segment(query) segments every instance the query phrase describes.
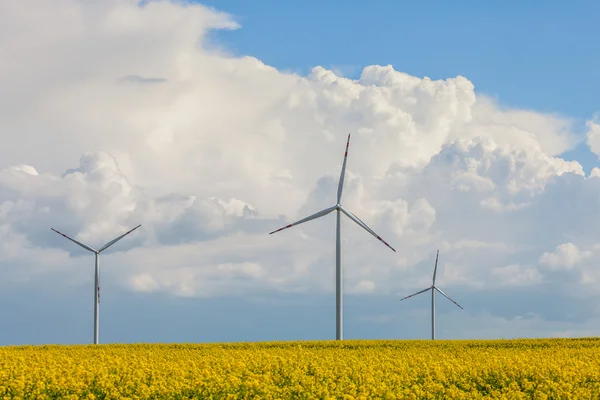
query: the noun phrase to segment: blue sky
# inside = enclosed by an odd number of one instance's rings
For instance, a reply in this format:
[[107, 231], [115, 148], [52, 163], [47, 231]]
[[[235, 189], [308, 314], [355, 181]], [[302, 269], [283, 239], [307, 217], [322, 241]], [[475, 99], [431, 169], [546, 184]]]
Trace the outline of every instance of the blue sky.
[[600, 3], [593, 1], [516, 1], [494, 2], [463, 1], [457, 2], [433, 1], [408, 2], [404, 1], [348, 2], [336, 1], [321, 2], [314, 0], [290, 2], [270, 1], [250, 2], [242, 0], [209, 0], [201, 3], [231, 13], [243, 28], [233, 31], [216, 31], [213, 36], [217, 41], [238, 54], [251, 55], [272, 66], [306, 73], [315, 65], [338, 66], [352, 78], [357, 77], [363, 67], [371, 64], [392, 65], [402, 71], [416, 76], [440, 79], [461, 75], [468, 77], [479, 91], [494, 96], [506, 105], [564, 114], [578, 118], [587, 118], [598, 110], [597, 94], [600, 90], [600, 54], [595, 50], [600, 32], [597, 16], [600, 12]]
[[[424, 294], [400, 303], [398, 299], [430, 285], [436, 249], [441, 249], [437, 282], [464, 310], [437, 296], [437, 335], [440, 339], [583, 336], [600, 334], [600, 274], [596, 265], [600, 252], [600, 162], [600, 124], [591, 121], [600, 108], [599, 26], [600, 2], [353, 2], [209, 0], [202, 5], [163, 1], [140, 7], [127, 0], [105, 2], [32, 0], [33, 4], [16, 2], [0, 11], [0, 94], [0, 174], [0, 344], [90, 343], [93, 324], [93, 256], [49, 230], [53, 227], [95, 247], [139, 224], [143, 226], [101, 256], [100, 342], [199, 342], [313, 339], [335, 338], [334, 215], [271, 236], [266, 233], [333, 204], [347, 133], [352, 132], [343, 204], [398, 250], [395, 254], [347, 219], [342, 220], [345, 339], [427, 339], [430, 334], [430, 296]], [[573, 150], [569, 134], [576, 135], [579, 145]], [[338, 79], [331, 70], [354, 80]]]
[[[286, 2], [268, 0], [257, 2], [241, 0], [211, 0], [202, 3], [232, 14], [242, 26], [241, 30], [212, 32], [212, 40], [238, 55], [251, 55], [276, 68], [307, 74], [314, 65], [337, 69], [349, 78], [357, 78], [364, 67], [371, 64], [392, 65], [397, 69], [415, 76], [442, 79], [461, 75], [473, 82], [477, 91], [494, 97], [506, 106], [562, 115], [576, 119], [577, 131], [584, 133], [584, 121], [600, 110], [600, 53], [596, 50], [600, 29], [597, 18], [600, 13], [600, 3], [593, 1], [510, 1], [496, 2], [465, 1], [453, 2], [428, 0], [416, 2], [401, 1], [349, 2], [335, 0], [324, 2], [314, 0]], [[566, 153], [566, 159], [579, 161], [587, 172], [600, 164], [584, 145]]]

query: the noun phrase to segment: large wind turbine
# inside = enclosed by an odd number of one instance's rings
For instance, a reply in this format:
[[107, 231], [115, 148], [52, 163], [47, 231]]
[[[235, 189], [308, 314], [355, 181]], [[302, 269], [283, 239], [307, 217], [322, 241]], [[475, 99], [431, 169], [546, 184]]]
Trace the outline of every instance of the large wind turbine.
[[95, 253], [95, 275], [94, 298], [94, 344], [98, 344], [99, 336], [99, 309], [100, 297], [99, 274], [99, 257], [100, 253], [108, 248], [141, 226], [139, 225], [122, 235], [108, 242], [98, 250], [96, 250], [64, 234], [52, 228], [50, 229], [89, 251]]
[[318, 212], [312, 215], [269, 233], [272, 234], [302, 223], [325, 216], [333, 211], [337, 211], [336, 234], [336, 340], [342, 340], [343, 336], [342, 317], [342, 280], [340, 226], [340, 212], [345, 214], [349, 218], [395, 252], [395, 250], [353, 213], [344, 209], [341, 204], [342, 191], [344, 180], [350, 137], [349, 133], [347, 141], [346, 149], [343, 161], [337, 194], [337, 203], [333, 206]]
[[435, 285], [436, 276], [438, 261], [439, 253], [438, 249], [436, 256], [435, 266], [434, 269], [432, 286], [410, 295], [403, 298], [400, 301], [404, 300], [422, 293], [432, 290], [432, 304], [431, 308], [432, 326], [432, 340], [436, 339], [435, 338], [435, 292], [436, 290], [460, 308], [462, 309], [464, 308], [452, 299], [444, 292]]

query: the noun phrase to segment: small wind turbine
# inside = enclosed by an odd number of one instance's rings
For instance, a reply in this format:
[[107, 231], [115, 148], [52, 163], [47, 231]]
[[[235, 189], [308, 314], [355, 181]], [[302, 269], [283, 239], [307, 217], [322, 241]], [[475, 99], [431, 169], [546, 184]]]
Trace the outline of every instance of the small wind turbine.
[[436, 339], [435, 338], [435, 292], [436, 290], [460, 308], [463, 309], [459, 304], [452, 299], [444, 292], [435, 285], [436, 276], [438, 261], [439, 254], [439, 250], [437, 251], [433, 277], [433, 282], [432, 286], [410, 295], [403, 298], [400, 301], [404, 300], [422, 293], [432, 290], [432, 304], [431, 308], [432, 326], [432, 340]]
[[87, 250], [95, 254], [95, 275], [94, 298], [94, 344], [98, 344], [99, 336], [99, 308], [100, 298], [99, 275], [99, 257], [100, 253], [108, 248], [141, 226], [139, 225], [122, 235], [108, 242], [98, 250], [96, 250], [64, 234], [52, 228], [50, 229], [68, 239]]
[[333, 206], [318, 212], [312, 215], [269, 233], [272, 234], [283, 230], [324, 216], [335, 210], [337, 211], [336, 236], [336, 340], [342, 340], [343, 336], [342, 317], [342, 279], [341, 256], [341, 243], [340, 238], [341, 234], [340, 221], [340, 212], [345, 214], [349, 218], [395, 252], [395, 250], [353, 213], [344, 209], [341, 204], [342, 191], [344, 180], [350, 137], [349, 133], [338, 186], [337, 197], [337, 203]]

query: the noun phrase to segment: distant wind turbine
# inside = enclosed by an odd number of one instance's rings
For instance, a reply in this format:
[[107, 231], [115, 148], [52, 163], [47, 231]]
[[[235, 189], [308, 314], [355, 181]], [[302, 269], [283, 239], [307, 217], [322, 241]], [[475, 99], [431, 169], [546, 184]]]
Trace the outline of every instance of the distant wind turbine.
[[444, 292], [435, 285], [436, 276], [438, 261], [439, 254], [439, 250], [437, 251], [433, 277], [433, 283], [430, 287], [405, 297], [400, 300], [401, 301], [417, 295], [428, 291], [432, 289], [432, 304], [431, 308], [432, 326], [432, 340], [436, 339], [435, 338], [435, 292], [436, 290], [460, 308], [462, 309], [464, 308], [452, 299]]
[[94, 298], [94, 344], [98, 344], [99, 336], [99, 309], [100, 297], [99, 274], [99, 257], [100, 253], [108, 248], [141, 226], [139, 225], [122, 235], [108, 242], [98, 250], [96, 250], [64, 234], [52, 228], [50, 229], [53, 231], [68, 239], [87, 250], [95, 254], [95, 275]]
[[346, 150], [343, 161], [337, 194], [337, 201], [336, 205], [325, 209], [305, 218], [269, 233], [272, 234], [297, 225], [325, 216], [333, 211], [337, 211], [336, 236], [336, 340], [343, 340], [342, 312], [342, 270], [341, 265], [340, 216], [340, 212], [345, 214], [349, 218], [395, 252], [397, 250], [394, 249], [354, 214], [344, 209], [341, 204], [341, 200], [350, 138], [350, 133], [347, 140]]

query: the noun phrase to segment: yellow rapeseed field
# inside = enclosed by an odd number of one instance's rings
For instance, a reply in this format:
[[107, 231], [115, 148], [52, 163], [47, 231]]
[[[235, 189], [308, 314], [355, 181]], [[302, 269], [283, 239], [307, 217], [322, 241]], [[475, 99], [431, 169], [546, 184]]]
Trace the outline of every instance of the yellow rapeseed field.
[[388, 341], [288, 342], [223, 344], [178, 344], [166, 345], [156, 344], [77, 346], [22, 346], [0, 347], [0, 399], [80, 399], [186, 399], [195, 398], [218, 399], [369, 399], [600, 399], [600, 339], [575, 339], [468, 341]]

